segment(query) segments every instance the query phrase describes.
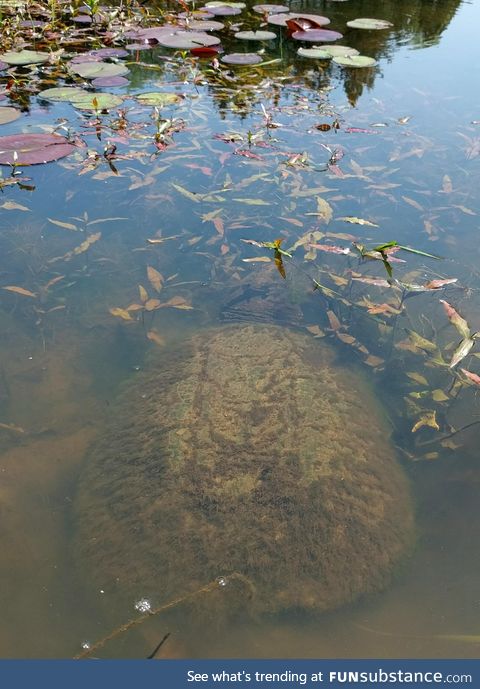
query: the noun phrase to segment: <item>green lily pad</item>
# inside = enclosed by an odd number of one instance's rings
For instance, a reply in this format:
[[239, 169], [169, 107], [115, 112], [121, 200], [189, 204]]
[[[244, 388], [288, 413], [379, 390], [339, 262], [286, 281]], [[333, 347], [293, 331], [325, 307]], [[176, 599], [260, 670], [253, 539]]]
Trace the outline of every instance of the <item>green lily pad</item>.
[[56, 87], [54, 88], [50, 88], [40, 92], [38, 95], [39, 98], [52, 102], [72, 102], [76, 98], [85, 94], [92, 95], [80, 87]]
[[391, 28], [394, 25], [390, 22], [385, 20], [373, 18], [359, 18], [347, 22], [347, 26], [351, 28], [363, 29], [370, 30], [378, 30]]
[[350, 56], [339, 56], [333, 57], [333, 62], [340, 65], [344, 67], [360, 68], [365, 67], [371, 67], [376, 65], [377, 61], [373, 58], [361, 55], [356, 55]]
[[20, 111], [12, 107], [0, 107], [0, 125], [9, 123], [14, 121], [19, 118], [21, 114]]
[[300, 48], [296, 51], [299, 56], [313, 59], [328, 60], [332, 58], [332, 55], [326, 50], [317, 46], [310, 48]]
[[0, 55], [1, 60], [11, 65], [17, 65], [21, 66], [25, 65], [45, 63], [50, 57], [50, 53], [27, 50], [22, 50], [17, 52], [13, 51], [9, 51]]
[[128, 68], [122, 64], [110, 63], [93, 61], [91, 62], [70, 63], [70, 70], [85, 79], [93, 79], [103, 77], [123, 76], [129, 72]]
[[347, 46], [335, 45], [321, 45], [319, 46], [312, 46], [329, 53], [332, 58], [335, 57], [354, 56], [359, 55], [359, 50]]
[[162, 107], [166, 105], [174, 104], [179, 102], [183, 100], [182, 96], [174, 93], [164, 92], [149, 92], [138, 94], [136, 97], [138, 101], [145, 105], [149, 105], [153, 106]]
[[243, 40], [254, 41], [266, 41], [275, 39], [277, 37], [274, 32], [266, 31], [242, 31], [235, 33], [235, 38]]
[[92, 93], [85, 90], [83, 93], [79, 94], [71, 102], [74, 107], [79, 109], [96, 111], [97, 110], [109, 110], [122, 104], [123, 98], [114, 94], [106, 93]]

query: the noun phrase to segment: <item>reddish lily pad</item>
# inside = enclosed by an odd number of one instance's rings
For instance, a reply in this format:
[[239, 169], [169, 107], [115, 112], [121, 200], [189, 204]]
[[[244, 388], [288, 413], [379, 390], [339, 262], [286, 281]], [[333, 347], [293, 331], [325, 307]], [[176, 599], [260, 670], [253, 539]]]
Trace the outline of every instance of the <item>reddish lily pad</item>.
[[115, 87], [120, 87], [125, 85], [129, 83], [129, 80], [122, 76], [116, 76], [112, 77], [103, 77], [95, 78], [91, 83], [92, 86], [96, 88]]
[[203, 32], [199, 32], [180, 30], [176, 30], [157, 37], [160, 45], [171, 48], [187, 50], [201, 46], [210, 46], [220, 44], [220, 39]]
[[266, 41], [275, 39], [278, 37], [275, 33], [268, 31], [242, 31], [235, 33], [235, 38], [242, 40], [253, 41]]
[[297, 31], [292, 34], [292, 38], [296, 40], [306, 41], [310, 42], [323, 41], [334, 41], [342, 38], [343, 36], [341, 33], [334, 31], [323, 29], [313, 29], [306, 31]]
[[222, 50], [220, 47], [214, 46], [211, 47], [205, 46], [203, 47], [197, 47], [190, 50], [190, 52], [193, 56], [207, 58], [217, 56]]
[[21, 114], [20, 111], [12, 107], [0, 107], [0, 125], [9, 123], [14, 121], [19, 118]]
[[15, 134], [17, 135], [4, 136], [0, 137], [0, 165], [32, 165], [41, 164], [54, 161], [68, 155], [74, 151], [75, 146], [67, 141], [65, 138], [55, 134]]
[[288, 13], [289, 11], [289, 6], [270, 4], [260, 4], [256, 5], [251, 8], [256, 12], [262, 14], [271, 14]]
[[267, 23], [287, 27], [287, 21], [292, 20], [303, 20], [319, 27], [325, 26], [329, 24], [330, 20], [324, 16], [318, 15], [298, 13], [283, 13], [271, 15], [267, 17]]
[[394, 25], [390, 22], [385, 20], [372, 18], [359, 18], [347, 22], [347, 26], [351, 28], [363, 29], [368, 30], [379, 30], [391, 28]]
[[9, 67], [9, 65], [5, 62], [0, 61], [0, 71], [3, 71]]
[[185, 28], [191, 31], [211, 31], [220, 30], [224, 29], [224, 25], [222, 22], [211, 20], [193, 20], [184, 24]]
[[241, 65], [250, 65], [257, 64], [262, 62], [262, 57], [255, 53], [231, 53], [233, 54], [228, 54], [222, 57], [221, 61], [228, 64]]
[[17, 65], [21, 66], [33, 64], [39, 64], [47, 62], [50, 57], [50, 53], [27, 50], [22, 50], [17, 52], [13, 51], [9, 51], [1, 55], [0, 54], [0, 59], [4, 62], [10, 65]]

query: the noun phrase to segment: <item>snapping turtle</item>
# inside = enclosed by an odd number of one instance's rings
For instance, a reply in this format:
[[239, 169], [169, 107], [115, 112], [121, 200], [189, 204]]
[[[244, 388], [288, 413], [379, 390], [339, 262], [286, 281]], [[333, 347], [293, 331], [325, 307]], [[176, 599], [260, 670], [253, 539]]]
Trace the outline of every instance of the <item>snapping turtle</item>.
[[274, 325], [237, 323], [204, 330], [171, 351], [162, 351], [134, 381], [127, 383], [113, 411], [110, 427], [92, 450], [80, 480], [76, 504], [76, 557], [98, 590], [117, 588], [130, 600], [150, 594], [156, 602], [175, 598], [221, 576], [220, 583], [236, 578], [237, 586], [220, 587], [207, 602], [216, 617], [239, 609], [261, 614], [291, 608], [325, 611], [386, 586], [397, 563], [410, 547], [413, 531], [412, 509], [407, 482], [389, 444], [387, 428], [368, 383], [354, 371], [336, 366], [333, 349], [307, 335]]

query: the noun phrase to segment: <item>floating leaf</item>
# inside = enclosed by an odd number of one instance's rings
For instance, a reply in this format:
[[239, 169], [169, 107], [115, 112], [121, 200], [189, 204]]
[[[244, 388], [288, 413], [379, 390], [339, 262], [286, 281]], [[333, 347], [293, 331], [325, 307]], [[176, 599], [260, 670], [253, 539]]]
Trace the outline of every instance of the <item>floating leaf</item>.
[[185, 310], [192, 310], [193, 308], [185, 298], [178, 296], [176, 296], [161, 304], [162, 307], [168, 307], [180, 309]]
[[257, 64], [262, 62], [262, 57], [255, 53], [229, 53], [231, 54], [224, 55], [221, 59], [221, 61], [227, 64], [242, 65], [250, 65]]
[[142, 104], [152, 106], [161, 107], [181, 102], [183, 99], [182, 95], [170, 92], [147, 92], [136, 95], [136, 99]]
[[343, 216], [345, 217], [340, 217], [336, 219], [338, 220], [346, 222], [353, 224], [356, 224], [364, 226], [378, 227], [380, 226], [376, 224], [368, 220], [367, 220], [353, 216]]
[[143, 304], [148, 300], [148, 294], [145, 288], [141, 285], [138, 286], [139, 289], [140, 299]]
[[114, 307], [109, 309], [110, 314], [116, 317], [118, 317], [126, 321], [131, 321], [132, 319], [130, 313], [126, 310], [118, 307]]
[[0, 137], [0, 165], [32, 165], [50, 162], [66, 156], [74, 151], [75, 146], [67, 141], [64, 137], [54, 134], [17, 134], [13, 135], [5, 136]]
[[478, 385], [480, 385], [480, 376], [463, 368], [459, 369], [469, 380]]
[[267, 41], [275, 39], [277, 37], [275, 33], [268, 31], [262, 31], [259, 30], [255, 31], [242, 31], [235, 33], [235, 38], [242, 40], [253, 41]]
[[0, 60], [10, 65], [17, 65], [21, 66], [33, 64], [39, 64], [47, 62], [50, 57], [50, 53], [27, 50], [22, 50], [17, 52], [11, 51], [0, 55]]
[[460, 343], [454, 352], [448, 368], [453, 368], [461, 361], [466, 357], [473, 347], [475, 343], [475, 339], [472, 337], [465, 337]]
[[459, 280], [456, 278], [451, 278], [447, 279], [438, 279], [432, 280], [425, 284], [423, 287], [428, 290], [434, 290], [442, 288], [448, 285], [456, 283]]
[[428, 386], [428, 382], [426, 378], [420, 374], [415, 372], [407, 372], [407, 376], [412, 380], [422, 385]]
[[439, 402], [448, 401], [449, 399], [448, 395], [445, 394], [443, 390], [439, 389], [436, 389], [432, 391], [432, 399], [437, 402]]
[[15, 108], [11, 107], [5, 107], [1, 106], [0, 109], [0, 125], [9, 123], [14, 121], [21, 116], [21, 112]]
[[57, 87], [44, 90], [38, 94], [38, 98], [53, 102], [72, 102], [77, 97], [84, 97], [87, 93], [90, 98], [94, 97], [93, 94], [79, 87], [72, 87], [64, 86], [62, 87]]
[[[321, 27], [329, 24], [330, 20], [326, 17], [318, 15], [301, 13], [289, 12], [291, 13], [282, 13], [270, 14], [267, 18], [267, 22], [270, 24], [286, 27], [289, 20], [303, 20], [311, 26]], [[316, 40], [322, 40], [321, 38]]]
[[101, 93], [93, 94], [86, 91], [82, 94], [77, 94], [74, 99], [71, 100], [72, 105], [76, 108], [83, 110], [90, 110], [95, 111], [108, 110], [123, 104], [123, 97], [108, 93]]
[[362, 55], [348, 55], [344, 56], [333, 56], [333, 62], [343, 67], [360, 68], [371, 67], [375, 66], [377, 62], [374, 58]]
[[368, 30], [376, 30], [387, 29], [393, 27], [392, 23], [386, 20], [379, 19], [373, 18], [359, 18], [347, 22], [347, 26], [351, 28], [363, 29]]
[[325, 42], [334, 41], [342, 38], [343, 36], [341, 33], [334, 31], [326, 29], [310, 29], [306, 31], [295, 31], [292, 35], [292, 39], [310, 42], [325, 41]]
[[71, 223], [66, 222], [53, 219], [49, 218], [47, 218], [49, 222], [62, 228], [74, 231], [79, 231], [79, 228], [75, 225]]
[[69, 67], [71, 71], [86, 79], [93, 79], [103, 77], [123, 76], [129, 72], [129, 70], [124, 64], [92, 61], [81, 63], [70, 63]]
[[150, 282], [153, 288], [158, 292], [160, 292], [162, 288], [164, 280], [163, 276], [154, 268], [150, 266], [147, 266], [147, 275]]
[[25, 430], [21, 427], [11, 424], [0, 423], [0, 429], [1, 429], [9, 431], [20, 434], [24, 434]]
[[407, 330], [410, 340], [415, 347], [421, 349], [425, 351], [432, 351], [432, 352], [437, 350], [437, 346], [433, 343], [420, 335], [414, 331], [410, 330]]
[[331, 54], [325, 50], [317, 46], [310, 48], [304, 48], [302, 47], [297, 50], [297, 54], [302, 57], [314, 59], [327, 60], [331, 59]]
[[262, 14], [273, 14], [284, 13], [288, 12], [289, 8], [283, 5], [269, 4], [259, 4], [252, 7], [253, 11]]
[[381, 287], [392, 287], [391, 282], [387, 280], [382, 278], [364, 277], [352, 277], [352, 280], [358, 281], [363, 283]]
[[270, 258], [266, 256], [259, 256], [261, 257], [247, 258], [242, 259], [243, 262], [251, 263], [262, 262], [271, 262]]
[[435, 410], [431, 411], [428, 411], [420, 417], [413, 427], [411, 432], [414, 433], [418, 430], [423, 427], [430, 427], [436, 430], [440, 430], [439, 426], [436, 419], [436, 411]]
[[36, 293], [34, 293], [24, 288], [16, 286], [5, 286], [1, 288], [3, 289], [20, 295], [29, 297], [36, 298]]
[[312, 248], [331, 253], [347, 255], [351, 253], [350, 248], [346, 247], [342, 247], [333, 245], [329, 245], [316, 243], [312, 243], [308, 245]]
[[158, 332], [154, 330], [151, 330], [147, 332], [147, 338], [151, 341], [160, 346], [164, 346], [165, 342], [165, 340]]
[[320, 329], [318, 325], [312, 325], [308, 326], [305, 326], [308, 331], [315, 337], [325, 337], [325, 333]]
[[0, 208], [3, 208], [7, 210], [15, 210], [27, 211], [31, 210], [27, 207], [23, 205], [13, 201], [5, 201], [1, 206], [0, 204]]
[[219, 38], [203, 32], [199, 32], [182, 30], [175, 30], [168, 33], [159, 34], [157, 38], [158, 42], [163, 46], [183, 50], [187, 50], [201, 46], [212, 46], [217, 45], [221, 42]]
[[470, 328], [466, 320], [460, 316], [460, 314], [456, 311], [454, 307], [450, 305], [447, 301], [441, 299], [440, 301], [443, 305], [448, 318], [463, 338], [467, 339], [471, 337], [471, 333]]
[[152, 311], [161, 307], [162, 303], [157, 299], [152, 299], [149, 299], [145, 302], [144, 307], [146, 311]]
[[320, 220], [327, 224], [330, 222], [333, 216], [333, 212], [332, 208], [328, 202], [321, 197], [317, 197], [317, 210], [316, 214]]

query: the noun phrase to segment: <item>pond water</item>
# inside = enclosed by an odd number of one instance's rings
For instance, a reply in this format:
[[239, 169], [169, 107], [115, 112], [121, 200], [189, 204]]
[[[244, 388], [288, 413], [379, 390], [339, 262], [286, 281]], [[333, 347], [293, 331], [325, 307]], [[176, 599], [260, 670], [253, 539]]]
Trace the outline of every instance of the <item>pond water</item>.
[[[5, 657], [70, 657], [137, 614], [133, 605], [146, 594], [120, 604], [111, 590], [94, 587], [73, 552], [77, 482], [92, 444], [103, 437], [122, 384], [147, 371], [151, 359], [202, 330], [232, 320], [260, 320], [299, 330], [334, 346], [340, 366], [356, 368], [381, 401], [391, 428], [391, 441], [413, 488], [417, 533], [415, 550], [383, 592], [322, 615], [291, 612], [221, 627], [208, 623], [198, 629], [180, 603], [102, 648], [101, 657], [146, 657], [166, 633], [171, 633], [161, 652], [168, 657], [472, 657], [478, 652], [480, 616], [480, 520], [478, 442], [480, 350], [473, 334], [480, 330], [478, 217], [480, 213], [480, 116], [475, 78], [480, 49], [476, 34], [480, 13], [478, 4], [456, 0], [345, 0], [292, 1], [289, 11], [325, 15], [343, 36], [338, 42], [378, 61], [374, 67], [354, 68], [297, 55], [298, 47], [311, 47], [247, 8], [236, 16], [215, 16], [228, 27], [217, 32], [226, 53], [261, 52], [260, 65], [235, 66], [165, 47], [143, 45], [113, 60], [129, 68], [126, 85], [92, 89], [91, 98], [107, 91], [122, 98], [116, 107], [90, 102], [87, 109], [39, 96], [39, 91], [65, 84], [85, 86], [86, 81], [64, 67], [75, 54], [105, 45], [104, 29], [21, 28], [11, 16], [5, 24], [6, 47], [62, 51], [47, 66], [4, 67], [0, 74], [1, 107], [14, 106], [21, 116], [0, 126], [0, 136], [54, 132], [75, 142], [73, 153], [47, 165], [3, 165], [1, 184], [0, 295], [0, 656]], [[145, 27], [165, 22], [177, 6], [124, 3], [111, 21], [110, 48], [144, 40], [121, 35], [140, 22]], [[277, 37], [263, 44], [235, 39], [234, 27], [273, 30]], [[345, 23], [361, 16], [391, 21], [392, 27], [379, 30], [350, 29]], [[136, 97], [153, 91], [174, 94], [151, 105]], [[160, 581], [153, 608], [164, 603]], [[67, 6], [52, 4], [64, 19]]]

